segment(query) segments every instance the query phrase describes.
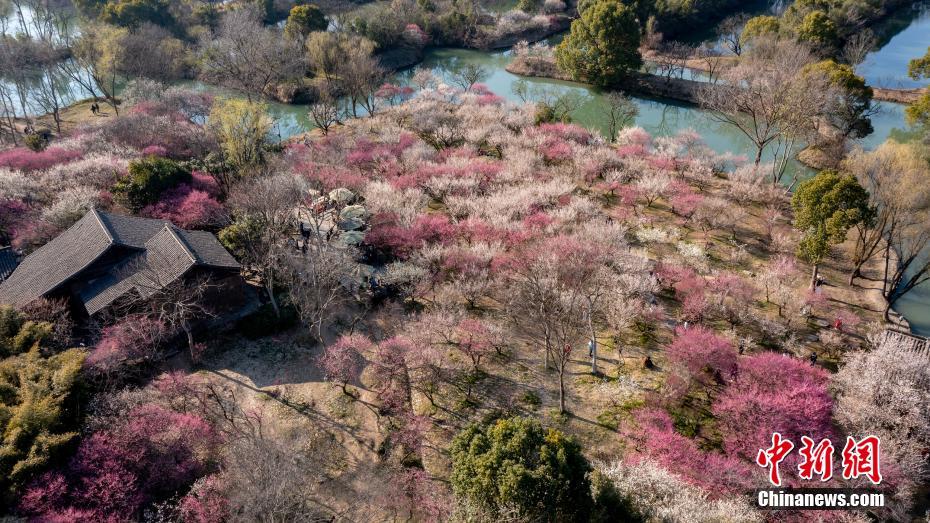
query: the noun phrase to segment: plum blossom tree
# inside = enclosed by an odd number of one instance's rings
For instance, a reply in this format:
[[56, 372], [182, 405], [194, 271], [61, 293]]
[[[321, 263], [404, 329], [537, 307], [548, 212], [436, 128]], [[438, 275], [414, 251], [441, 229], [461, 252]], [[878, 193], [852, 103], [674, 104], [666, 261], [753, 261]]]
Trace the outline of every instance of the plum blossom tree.
[[635, 511], [651, 519], [666, 521], [694, 521], [702, 523], [710, 523], [720, 521], [738, 521], [757, 523], [764, 521], [762, 515], [744, 500], [738, 497], [711, 497], [706, 490], [697, 487], [681, 477], [666, 470], [652, 460], [645, 459], [634, 463], [618, 461], [609, 464], [599, 463], [594, 464], [611, 482], [621, 497], [629, 501]]
[[340, 383], [344, 393], [348, 395], [347, 384], [358, 377], [361, 367], [362, 355], [370, 351], [373, 346], [372, 342], [364, 336], [356, 334], [342, 335], [336, 342], [326, 346], [317, 360], [327, 380]]
[[31, 486], [20, 500], [19, 507], [22, 512], [42, 519], [80, 515], [84, 518], [103, 520], [111, 518], [131, 519], [139, 514], [142, 508], [153, 501], [165, 499], [191, 484], [198, 476], [206, 472], [220, 442], [218, 435], [205, 420], [193, 415], [174, 412], [153, 404], [136, 407], [114, 426], [94, 433], [83, 441], [65, 471], [51, 471]]
[[923, 353], [914, 349], [908, 337], [887, 332], [871, 340], [874, 344], [874, 350], [853, 352], [847, 356], [846, 363], [832, 379], [832, 388], [836, 395], [836, 419], [849, 434], [873, 434], [881, 438], [882, 453], [900, 472], [905, 480], [897, 489], [905, 492], [910, 486], [923, 482], [927, 474], [925, 450], [930, 442], [930, 432], [926, 423], [930, 410], [930, 365]]
[[169, 333], [165, 325], [158, 320], [141, 314], [137, 314], [124, 317], [117, 322], [103, 329], [101, 338], [88, 356], [85, 362], [94, 372], [102, 376], [125, 371], [126, 366], [133, 363], [157, 361], [161, 356], [162, 343]]
[[713, 410], [724, 438], [723, 445], [728, 454], [750, 460], [754, 459], [759, 448], [764, 448], [774, 432], [778, 431], [786, 438], [796, 441], [803, 435], [815, 434], [819, 438], [828, 437], [834, 434], [832, 423], [833, 402], [827, 389], [829, 376], [825, 370], [795, 358], [771, 353], [764, 353], [740, 359], [738, 363], [737, 378], [714, 403]]
[[183, 228], [188, 229], [217, 228], [228, 224], [229, 219], [225, 209], [214, 197], [204, 191], [193, 188], [186, 184], [181, 184], [176, 187], [165, 191], [158, 202], [140, 210], [141, 214], [155, 218], [165, 219]]
[[672, 187], [672, 180], [669, 175], [661, 171], [648, 171], [640, 176], [636, 181], [635, 185], [641, 195], [646, 201], [648, 208], [658, 199], [667, 195]]
[[623, 287], [616, 285], [616, 278], [625, 274], [624, 270], [635, 273], [629, 266], [611, 267], [612, 255], [621, 252], [622, 235], [608, 234], [598, 243], [591, 231], [599, 228], [595, 227], [577, 236], [562, 235], [549, 238], [532, 252], [526, 253], [510, 267], [511, 294], [508, 300], [508, 312], [518, 329], [544, 351], [546, 368], [554, 360], [559, 376], [560, 411], [565, 411], [565, 372], [575, 350], [587, 339], [590, 344], [593, 372], [597, 372], [595, 324], [609, 314], [610, 302], [607, 298], [612, 289]]
[[764, 289], [766, 302], [775, 304], [778, 308], [779, 318], [783, 315], [786, 307], [794, 301], [799, 272], [793, 256], [779, 255], [761, 271], [758, 278]]
[[727, 339], [702, 326], [693, 326], [686, 328], [680, 327], [675, 330], [676, 337], [668, 349], [669, 358], [685, 366], [693, 377], [700, 379], [706, 379], [708, 370], [713, 379], [721, 381], [730, 381], [735, 374], [737, 366], [737, 354], [731, 342]]

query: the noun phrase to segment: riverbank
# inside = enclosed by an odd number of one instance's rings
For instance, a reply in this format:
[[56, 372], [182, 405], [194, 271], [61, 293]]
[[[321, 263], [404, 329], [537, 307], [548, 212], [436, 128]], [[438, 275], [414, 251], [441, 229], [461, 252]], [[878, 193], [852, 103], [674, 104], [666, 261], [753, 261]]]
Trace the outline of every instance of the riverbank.
[[[634, 73], [621, 84], [616, 87], [624, 91], [641, 96], [653, 98], [664, 98], [697, 105], [700, 90], [706, 83], [678, 78], [668, 78], [646, 73]], [[516, 56], [504, 69], [513, 74], [526, 77], [547, 78], [566, 81], [575, 81], [570, 76], [559, 70], [553, 57], [527, 56]]]
[[[735, 62], [736, 57], [732, 56], [684, 57], [675, 57], [652, 50], [642, 50], [642, 56], [645, 61], [656, 63], [674, 63], [680, 67], [715, 75]], [[905, 104], [912, 104], [926, 92], [927, 88], [899, 88], [877, 87], [872, 86], [873, 92], [873, 100]]]

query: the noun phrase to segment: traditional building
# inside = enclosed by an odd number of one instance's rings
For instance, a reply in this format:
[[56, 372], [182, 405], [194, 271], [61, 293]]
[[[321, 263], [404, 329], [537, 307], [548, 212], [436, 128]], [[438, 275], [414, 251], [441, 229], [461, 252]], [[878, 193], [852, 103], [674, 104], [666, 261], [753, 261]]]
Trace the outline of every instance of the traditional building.
[[144, 299], [177, 280], [201, 276], [209, 276], [219, 281], [241, 283], [239, 265], [211, 233], [179, 229], [167, 221], [106, 213], [92, 209], [70, 228], [25, 258], [6, 280], [0, 283], [0, 302], [22, 307], [40, 298], [67, 298], [71, 300], [73, 313], [77, 316], [93, 317], [123, 299]]

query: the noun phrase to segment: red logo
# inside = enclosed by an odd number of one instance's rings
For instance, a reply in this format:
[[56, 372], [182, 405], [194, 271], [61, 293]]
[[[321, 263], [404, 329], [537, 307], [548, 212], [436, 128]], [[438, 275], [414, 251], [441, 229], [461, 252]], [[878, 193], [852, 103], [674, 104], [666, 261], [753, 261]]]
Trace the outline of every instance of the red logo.
[[779, 464], [791, 451], [795, 445], [789, 440], [783, 439], [780, 433], [776, 432], [772, 436], [772, 446], [767, 449], [760, 449], [757, 455], [756, 461], [759, 466], [769, 468], [770, 480], [775, 486], [780, 486], [781, 482], [779, 471]]
[[824, 437], [815, 447], [814, 440], [806, 436], [802, 436], [802, 446], [799, 450], [802, 460], [798, 466], [800, 479], [812, 480], [815, 473], [820, 476], [820, 480], [825, 482], [832, 478], [833, 472], [833, 454], [834, 450], [832, 442]]
[[864, 475], [874, 484], [879, 484], [882, 479], [879, 463], [880, 439], [875, 436], [867, 436], [857, 442], [853, 437], [849, 436], [842, 452], [842, 474], [844, 479], [853, 479]]
[[[874, 484], [878, 485], [882, 480], [879, 462], [880, 448], [880, 439], [876, 436], [870, 435], [857, 440], [851, 436], [847, 437], [846, 443], [842, 451], [842, 477], [847, 480], [865, 476]], [[829, 481], [833, 476], [834, 447], [831, 441], [825, 438], [815, 445], [814, 440], [807, 436], [801, 436], [800, 459], [798, 466], [798, 478], [811, 481], [816, 474], [822, 482]], [[768, 448], [759, 450], [756, 459], [758, 465], [769, 469], [769, 481], [776, 486], [781, 486], [781, 477], [778, 465], [794, 450], [794, 443], [777, 432], [772, 433], [772, 445]]]

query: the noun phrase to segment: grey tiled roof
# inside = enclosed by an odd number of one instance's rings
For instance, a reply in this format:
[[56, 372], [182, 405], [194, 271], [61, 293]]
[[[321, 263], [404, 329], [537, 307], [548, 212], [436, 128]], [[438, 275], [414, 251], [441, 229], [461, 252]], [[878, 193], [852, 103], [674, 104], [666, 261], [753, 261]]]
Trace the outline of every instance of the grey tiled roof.
[[174, 281], [195, 266], [236, 269], [238, 264], [210, 232], [180, 230], [167, 221], [118, 215], [91, 210], [73, 226], [25, 259], [8, 280], [0, 284], [0, 302], [22, 306], [53, 291], [91, 265], [113, 247], [118, 246], [130, 249], [120, 261], [103, 274], [80, 284], [79, 298], [91, 316], [128, 292], [134, 291], [143, 297], [150, 295], [157, 289]]

